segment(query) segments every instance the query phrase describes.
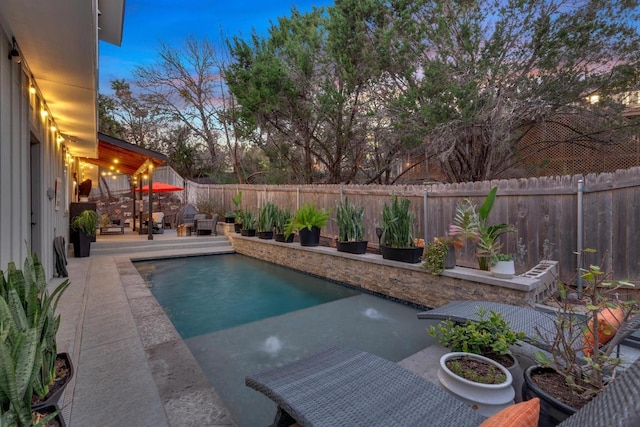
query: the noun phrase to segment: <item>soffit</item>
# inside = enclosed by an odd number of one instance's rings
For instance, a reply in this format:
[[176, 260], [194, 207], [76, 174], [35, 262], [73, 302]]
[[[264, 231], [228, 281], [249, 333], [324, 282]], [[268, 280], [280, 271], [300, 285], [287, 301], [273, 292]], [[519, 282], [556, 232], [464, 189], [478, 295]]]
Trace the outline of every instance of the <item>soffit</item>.
[[[46, 1], [0, 0], [0, 17], [9, 37], [15, 37], [22, 59], [30, 71], [40, 92], [46, 103], [60, 132], [64, 137], [71, 154], [86, 157], [97, 156], [97, 98], [98, 32], [97, 3], [93, 1], [66, 0]], [[124, 8], [124, 0], [113, 1], [122, 6], [119, 12], [117, 7], [106, 7], [100, 18], [101, 24], [109, 28], [109, 39], [117, 39], [115, 27], [122, 24], [122, 12]], [[120, 13], [119, 17], [109, 18], [106, 13]]]

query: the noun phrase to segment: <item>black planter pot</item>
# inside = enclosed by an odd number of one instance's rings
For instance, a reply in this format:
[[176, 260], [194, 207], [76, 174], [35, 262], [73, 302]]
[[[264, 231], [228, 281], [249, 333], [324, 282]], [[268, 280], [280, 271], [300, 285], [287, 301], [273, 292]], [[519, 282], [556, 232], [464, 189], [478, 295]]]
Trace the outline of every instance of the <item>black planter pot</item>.
[[235, 223], [235, 217], [233, 216], [229, 216], [231, 217], [225, 217], [225, 223], [229, 223], [230, 224]]
[[76, 258], [83, 257], [90, 257], [90, 252], [91, 240], [92, 236], [87, 236], [83, 231], [77, 231], [75, 240], [74, 241], [74, 255]]
[[238, 223], [234, 223], [234, 231], [237, 233], [241, 233], [242, 228], [242, 224]]
[[[44, 416], [51, 414], [59, 410], [58, 405], [52, 405], [36, 409], [32, 407], [32, 413], [36, 412]], [[66, 423], [65, 423], [63, 418], [61, 412], [59, 412], [55, 415], [54, 420], [58, 425], [60, 427], [66, 427]]]
[[300, 246], [318, 246], [320, 238], [320, 228], [315, 226], [314, 225], [310, 231], [308, 228], [303, 228], [299, 230]]
[[447, 255], [445, 259], [445, 269], [450, 269], [455, 268], [456, 262], [456, 258], [455, 249], [452, 245], [448, 245], [447, 248]]
[[286, 239], [284, 233], [275, 233], [274, 236], [275, 241], [279, 242], [288, 243], [292, 243], [294, 240], [294, 234], [290, 234]]
[[337, 241], [336, 244], [337, 251], [342, 252], [356, 254], [365, 254], [367, 249], [368, 241], [344, 241], [346, 242]]
[[261, 231], [259, 232], [258, 233], [258, 238], [261, 239], [270, 240], [268, 239], [273, 239], [274, 233], [271, 231]]
[[398, 261], [408, 263], [417, 263], [421, 262], [421, 257], [425, 248], [420, 247], [410, 248], [397, 248], [385, 246], [381, 246], [381, 250], [383, 259]]
[[256, 235], [256, 230], [254, 229], [241, 229], [241, 234], [242, 236], [251, 237], [255, 237]]
[[32, 403], [32, 410], [38, 410], [56, 405], [62, 393], [73, 377], [74, 371], [73, 365], [70, 357], [68, 353], [59, 353], [56, 357], [57, 360], [63, 360], [69, 372], [66, 378], [62, 379], [51, 386], [48, 394], [42, 402], [36, 403]]
[[522, 395], [523, 400], [529, 400], [535, 397], [540, 398], [540, 404], [539, 427], [549, 427], [557, 425], [577, 411], [576, 409], [567, 405], [550, 395], [539, 387], [532, 379], [536, 374], [546, 372], [556, 372], [551, 368], [534, 365], [530, 367], [525, 371]]

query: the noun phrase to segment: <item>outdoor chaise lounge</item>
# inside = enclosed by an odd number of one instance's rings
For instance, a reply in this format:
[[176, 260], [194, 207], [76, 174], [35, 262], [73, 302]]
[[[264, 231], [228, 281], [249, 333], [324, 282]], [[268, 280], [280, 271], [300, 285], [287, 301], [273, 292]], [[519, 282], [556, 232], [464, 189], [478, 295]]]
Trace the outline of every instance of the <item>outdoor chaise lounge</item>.
[[[265, 373], [247, 376], [246, 385], [266, 395], [278, 405], [274, 426], [288, 426], [295, 422], [304, 427], [317, 426], [422, 426], [455, 427], [478, 426], [486, 419], [435, 384], [403, 368], [397, 364], [369, 353], [347, 348], [335, 347], [320, 352], [312, 356]], [[605, 427], [640, 427], [640, 359], [628, 368], [594, 399], [559, 426], [566, 427]]]
[[[550, 342], [549, 337], [556, 333], [555, 318], [555, 313], [547, 313], [530, 308], [494, 302], [469, 300], [459, 300], [428, 311], [418, 313], [418, 319], [450, 320], [457, 323], [463, 323], [470, 319], [478, 320], [478, 306], [502, 314], [503, 319], [509, 323], [512, 329], [518, 332], [523, 332], [528, 342], [538, 347], [546, 349], [545, 342]], [[618, 341], [606, 345], [617, 345], [640, 327], [640, 315], [636, 315], [623, 325], [624, 333], [619, 334]], [[576, 342], [576, 346], [581, 346], [581, 342]]]

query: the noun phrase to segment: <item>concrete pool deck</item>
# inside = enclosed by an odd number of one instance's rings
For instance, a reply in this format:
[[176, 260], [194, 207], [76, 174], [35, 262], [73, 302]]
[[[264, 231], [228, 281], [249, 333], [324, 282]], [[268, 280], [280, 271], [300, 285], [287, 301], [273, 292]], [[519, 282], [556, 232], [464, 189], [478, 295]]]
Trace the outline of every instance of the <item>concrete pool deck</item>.
[[[63, 410], [63, 416], [68, 426], [107, 425], [134, 426], [188, 426], [192, 425], [231, 426], [235, 424], [228, 411], [187, 348], [133, 266], [131, 259], [179, 256], [190, 256], [234, 252], [225, 237], [199, 237], [177, 238], [175, 230], [168, 230], [162, 235], [154, 235], [154, 242], [129, 231], [123, 235], [98, 236], [98, 241], [92, 245], [92, 255], [87, 258], [69, 258], [68, 271], [71, 284], [57, 307], [62, 320], [57, 336], [59, 352], [69, 352], [74, 363], [75, 374], [59, 403]], [[101, 242], [116, 242], [116, 254], [109, 254], [111, 245], [101, 246]], [[49, 285], [54, 286], [64, 279], [53, 279]]]

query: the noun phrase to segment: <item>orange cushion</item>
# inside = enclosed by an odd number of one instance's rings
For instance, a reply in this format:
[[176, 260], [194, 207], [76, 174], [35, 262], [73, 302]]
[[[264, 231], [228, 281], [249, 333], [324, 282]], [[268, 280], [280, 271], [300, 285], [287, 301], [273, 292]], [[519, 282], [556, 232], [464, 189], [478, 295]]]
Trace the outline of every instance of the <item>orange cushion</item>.
[[[614, 308], [616, 309], [606, 308], [600, 311], [597, 315], [598, 323], [597, 332], [598, 342], [600, 346], [603, 345], [612, 339], [624, 318], [624, 313], [621, 307]], [[583, 338], [584, 355], [591, 356], [594, 342], [593, 323], [593, 318], [588, 322], [588, 326]]]
[[537, 427], [539, 418], [540, 405], [540, 401], [538, 397], [513, 405], [506, 408], [486, 419], [479, 427]]

